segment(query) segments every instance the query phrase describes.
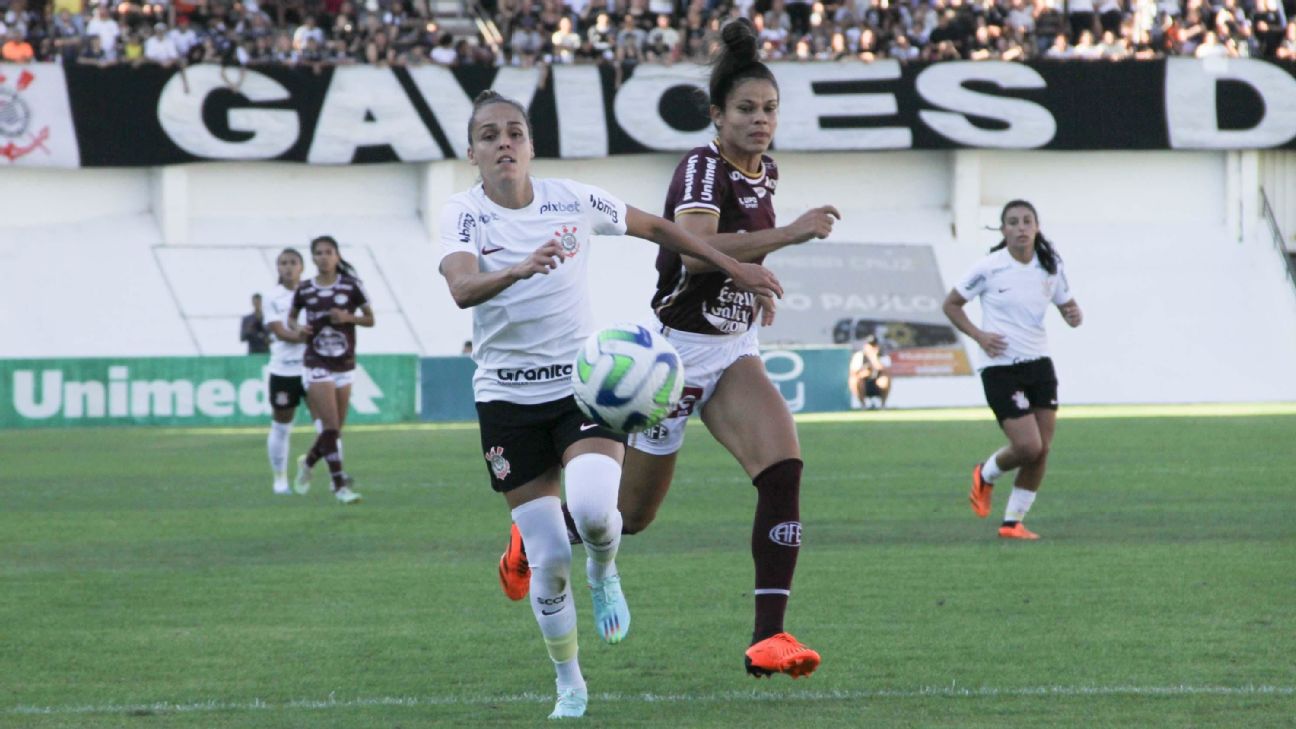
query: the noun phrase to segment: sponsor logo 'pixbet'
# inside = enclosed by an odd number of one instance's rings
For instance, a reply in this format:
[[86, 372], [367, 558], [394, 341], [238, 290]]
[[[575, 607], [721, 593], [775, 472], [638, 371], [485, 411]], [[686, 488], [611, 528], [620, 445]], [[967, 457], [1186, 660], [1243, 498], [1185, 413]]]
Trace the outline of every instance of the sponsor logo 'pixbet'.
[[539, 214], [560, 213], [580, 213], [580, 208], [579, 202], [575, 201], [562, 202], [550, 201], [542, 205], [539, 210]]

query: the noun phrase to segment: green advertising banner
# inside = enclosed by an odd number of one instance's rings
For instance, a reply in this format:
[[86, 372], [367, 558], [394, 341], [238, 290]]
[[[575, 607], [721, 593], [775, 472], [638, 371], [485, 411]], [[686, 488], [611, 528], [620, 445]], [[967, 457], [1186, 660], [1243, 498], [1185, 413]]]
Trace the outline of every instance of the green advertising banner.
[[791, 349], [762, 349], [761, 356], [768, 375], [783, 396], [792, 413], [848, 411], [851, 404], [847, 380], [851, 350], [847, 348], [795, 348]]
[[[0, 360], [0, 428], [55, 427], [110, 425], [236, 425], [265, 423], [270, 415], [265, 356], [234, 356], [222, 357], [125, 358]], [[348, 423], [397, 422], [415, 420], [418, 365], [415, 355], [360, 355], [353, 384]]]

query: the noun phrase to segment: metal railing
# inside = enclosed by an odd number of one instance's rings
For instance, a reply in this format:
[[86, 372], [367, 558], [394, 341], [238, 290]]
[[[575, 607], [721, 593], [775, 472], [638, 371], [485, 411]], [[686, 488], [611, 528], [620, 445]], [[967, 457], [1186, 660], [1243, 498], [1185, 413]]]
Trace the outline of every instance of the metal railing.
[[1289, 280], [1296, 292], [1296, 265], [1293, 265], [1293, 257], [1286, 247], [1286, 239], [1277, 221], [1276, 216], [1265, 190], [1262, 186], [1260, 190], [1263, 215], [1271, 234], [1272, 243], [1283, 261]]

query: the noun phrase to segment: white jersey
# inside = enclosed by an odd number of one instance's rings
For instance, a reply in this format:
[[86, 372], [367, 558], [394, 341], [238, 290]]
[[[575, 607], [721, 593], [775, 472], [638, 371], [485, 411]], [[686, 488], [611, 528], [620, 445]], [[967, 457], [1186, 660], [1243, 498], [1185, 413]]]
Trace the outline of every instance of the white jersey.
[[1039, 262], [1037, 256], [1028, 264], [1019, 263], [1005, 247], [979, 261], [956, 286], [958, 293], [969, 301], [981, 296], [982, 321], [980, 329], [1005, 336], [1007, 348], [999, 357], [990, 358], [982, 352], [980, 369], [991, 366], [1007, 365], [1048, 356], [1047, 338], [1044, 326], [1044, 318], [1051, 304], [1060, 306], [1073, 298], [1060, 259], [1057, 264], [1057, 274], [1049, 274]]
[[535, 197], [529, 206], [517, 210], [500, 207], [487, 197], [481, 184], [450, 198], [443, 207], [439, 226], [444, 256], [467, 251], [477, 257], [480, 272], [496, 272], [520, 263], [549, 240], [559, 240], [566, 260], [555, 270], [517, 282], [473, 309], [473, 357], [477, 365], [474, 381], [475, 400], [482, 402], [502, 400], [520, 404], [536, 404], [556, 400], [571, 394], [570, 376], [575, 355], [592, 328], [588, 281], [588, 246], [592, 235], [623, 235], [626, 230], [626, 204], [598, 188], [570, 180], [530, 178]]
[[[282, 376], [300, 377], [303, 372], [303, 360], [306, 343], [294, 343], [281, 340], [270, 331], [270, 359], [268, 367], [270, 374]], [[294, 292], [280, 285], [276, 286], [265, 304], [265, 321], [268, 329], [271, 322], [278, 321], [287, 326], [287, 317], [291, 310]], [[299, 323], [304, 323], [305, 311], [299, 313]]]

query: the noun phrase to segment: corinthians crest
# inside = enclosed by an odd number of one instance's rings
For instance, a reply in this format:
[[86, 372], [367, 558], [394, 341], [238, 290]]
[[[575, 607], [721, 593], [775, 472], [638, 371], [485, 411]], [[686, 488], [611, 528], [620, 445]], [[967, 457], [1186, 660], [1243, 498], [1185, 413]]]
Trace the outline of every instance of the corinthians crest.
[[560, 231], [555, 231], [554, 234], [561, 246], [565, 257], [570, 258], [574, 257], [579, 250], [580, 244], [576, 236], [577, 228], [575, 225], [570, 227], [564, 225]]
[[12, 88], [8, 85], [9, 78], [0, 71], [0, 155], [11, 162], [25, 156], [38, 149], [45, 150], [44, 144], [50, 136], [50, 128], [46, 126], [34, 133], [30, 133], [32, 114], [30, 107], [22, 95], [37, 78], [28, 70], [24, 69], [17, 77]]
[[484, 455], [485, 459], [489, 464], [492, 472], [497, 480], [503, 481], [511, 471], [511, 465], [508, 460], [503, 457], [504, 448], [497, 446], [488, 450]]

